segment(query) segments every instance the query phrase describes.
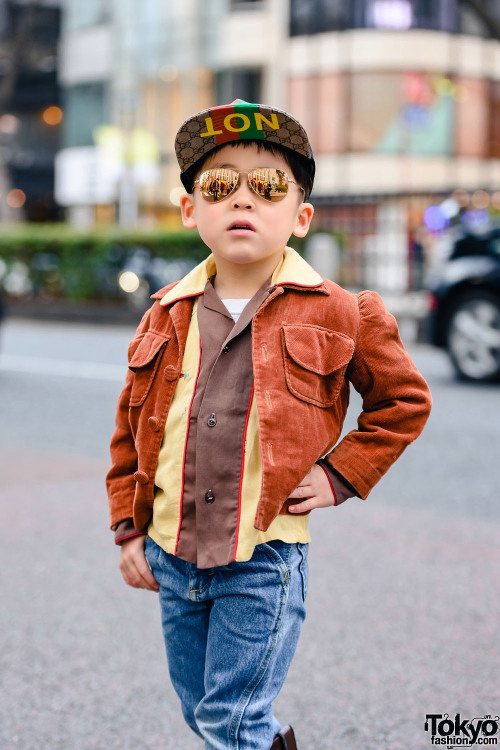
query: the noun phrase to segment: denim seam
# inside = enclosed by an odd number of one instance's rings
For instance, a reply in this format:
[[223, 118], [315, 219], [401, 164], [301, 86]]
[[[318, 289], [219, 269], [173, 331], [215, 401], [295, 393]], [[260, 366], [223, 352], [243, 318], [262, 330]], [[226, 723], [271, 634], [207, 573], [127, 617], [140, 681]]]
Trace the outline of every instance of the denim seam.
[[297, 547], [301, 558], [298, 567], [299, 573], [301, 578], [302, 588], [303, 602], [305, 602], [307, 595], [306, 571], [307, 569], [307, 557], [304, 553], [302, 545], [298, 544]]
[[287, 556], [286, 554], [286, 559], [279, 554], [272, 546], [272, 553], [267, 549], [267, 545], [263, 543], [262, 547], [262, 551], [270, 561], [274, 564], [278, 563], [281, 572], [283, 577], [283, 583], [285, 583], [289, 580], [291, 576], [291, 572], [289, 564], [290, 550], [289, 548]]
[[273, 652], [278, 642], [280, 630], [286, 605], [288, 599], [290, 578], [286, 575], [280, 594], [280, 607], [274, 631], [271, 635], [270, 642], [262, 660], [254, 675], [241, 695], [237, 703], [233, 713], [233, 719], [229, 725], [228, 738], [230, 750], [238, 750], [239, 746], [237, 736], [245, 710], [253, 694], [262, 680], [266, 672]]

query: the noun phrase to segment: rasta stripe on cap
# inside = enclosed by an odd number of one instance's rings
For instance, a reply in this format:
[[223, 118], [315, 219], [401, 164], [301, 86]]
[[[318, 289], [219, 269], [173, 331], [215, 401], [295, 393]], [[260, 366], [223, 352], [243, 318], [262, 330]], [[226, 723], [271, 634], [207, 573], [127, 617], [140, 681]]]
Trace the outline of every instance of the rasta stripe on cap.
[[200, 134], [201, 137], [215, 136], [216, 144], [219, 145], [236, 140], [249, 139], [265, 139], [264, 124], [268, 125], [271, 129], [279, 129], [279, 124], [276, 114], [272, 113], [271, 119], [259, 111], [259, 104], [249, 104], [240, 100], [237, 100], [228, 106], [209, 109], [210, 116], [204, 119], [207, 125], [207, 136]]
[[248, 103], [239, 99], [229, 104], [211, 108], [195, 114], [183, 123], [176, 136], [175, 143], [176, 154], [181, 170], [181, 181], [187, 170], [194, 166], [196, 162], [219, 145], [242, 140], [265, 140], [278, 144], [299, 154], [310, 162], [312, 171], [314, 174], [314, 159], [306, 132], [297, 120], [284, 111], [261, 104]]

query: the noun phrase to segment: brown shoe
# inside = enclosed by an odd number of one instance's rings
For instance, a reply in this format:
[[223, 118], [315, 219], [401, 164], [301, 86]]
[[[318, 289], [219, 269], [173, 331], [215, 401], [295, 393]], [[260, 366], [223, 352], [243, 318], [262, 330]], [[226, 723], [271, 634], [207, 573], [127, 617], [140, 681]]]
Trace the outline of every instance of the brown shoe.
[[291, 726], [286, 726], [281, 729], [279, 733], [275, 737], [271, 749], [272, 750], [297, 750], [296, 740], [295, 737], [294, 732]]

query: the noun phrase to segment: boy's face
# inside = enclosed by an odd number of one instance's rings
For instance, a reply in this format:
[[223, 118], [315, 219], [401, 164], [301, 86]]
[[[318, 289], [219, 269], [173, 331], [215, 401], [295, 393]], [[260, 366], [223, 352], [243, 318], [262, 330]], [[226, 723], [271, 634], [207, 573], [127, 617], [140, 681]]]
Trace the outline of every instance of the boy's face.
[[[185, 194], [181, 200], [181, 213], [184, 226], [191, 229], [197, 228], [203, 241], [212, 251], [216, 262], [239, 269], [262, 266], [272, 272], [280, 260], [289, 238], [292, 234], [301, 237], [306, 236], [313, 214], [312, 204], [302, 202], [303, 191], [294, 183], [290, 183], [286, 197], [278, 202], [270, 202], [254, 193], [249, 186], [245, 175], [241, 175], [237, 189], [220, 202], [206, 202], [196, 185], [193, 194]], [[247, 171], [260, 167], [273, 167], [283, 170], [293, 179], [290, 167], [281, 156], [258, 150], [254, 143], [244, 148], [228, 144], [206, 160], [202, 171], [215, 167], [225, 167], [240, 171]], [[245, 229], [231, 229], [237, 223], [250, 225]]]

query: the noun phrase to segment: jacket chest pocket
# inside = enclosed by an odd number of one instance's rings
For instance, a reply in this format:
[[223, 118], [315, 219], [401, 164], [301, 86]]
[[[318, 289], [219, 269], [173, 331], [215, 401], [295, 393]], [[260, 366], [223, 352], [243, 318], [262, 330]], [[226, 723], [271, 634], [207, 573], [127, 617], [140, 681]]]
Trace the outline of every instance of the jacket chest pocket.
[[281, 331], [285, 374], [287, 386], [290, 392], [300, 399], [321, 407], [328, 407], [333, 405], [337, 398], [344, 380], [345, 371], [354, 351], [354, 341], [346, 335], [319, 326], [303, 324], [304, 325], [283, 325]]
[[134, 377], [131, 390], [129, 406], [138, 406], [143, 403], [152, 385], [161, 357], [161, 353], [171, 337], [148, 331], [140, 341], [134, 352], [135, 341], [131, 342], [131, 351], [133, 352], [129, 362], [129, 369], [134, 372]]

